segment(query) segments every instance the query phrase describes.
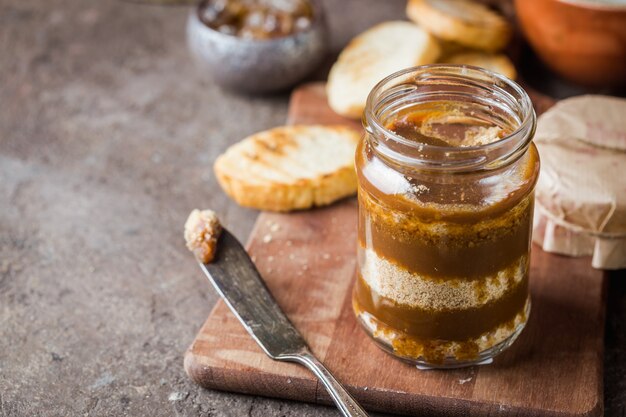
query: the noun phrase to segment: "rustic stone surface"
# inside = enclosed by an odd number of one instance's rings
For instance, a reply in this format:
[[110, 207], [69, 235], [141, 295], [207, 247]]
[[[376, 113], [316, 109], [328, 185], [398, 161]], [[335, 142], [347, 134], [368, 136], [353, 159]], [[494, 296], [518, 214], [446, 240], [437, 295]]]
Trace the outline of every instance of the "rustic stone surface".
[[[182, 356], [217, 298], [184, 247], [181, 230], [187, 214], [194, 207], [211, 207], [220, 213], [223, 221], [240, 239], [246, 239], [257, 213], [235, 206], [219, 191], [211, 170], [212, 161], [227, 145], [251, 133], [282, 123], [286, 117], [287, 94], [255, 98], [239, 96], [216, 88], [193, 64], [185, 46], [184, 27], [187, 10], [137, 5], [116, 1], [47, 0], [3, 0], [0, 4], [0, 416], [326, 416], [337, 415], [335, 409], [204, 390], [193, 385], [183, 372]], [[606, 359], [606, 403], [608, 416], [625, 416], [626, 287], [615, 278], [611, 284]], [[353, 35], [377, 21], [402, 16], [404, 1], [327, 0], [335, 51]]]

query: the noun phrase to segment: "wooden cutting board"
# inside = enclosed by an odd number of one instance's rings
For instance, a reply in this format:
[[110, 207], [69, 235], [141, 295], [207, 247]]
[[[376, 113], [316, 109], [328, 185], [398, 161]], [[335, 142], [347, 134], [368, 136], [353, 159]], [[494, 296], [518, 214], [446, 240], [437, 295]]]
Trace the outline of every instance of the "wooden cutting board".
[[[268, 286], [280, 305], [304, 336], [314, 352], [367, 409], [401, 414], [431, 416], [600, 416], [603, 412], [603, 342], [606, 280], [602, 272], [592, 269], [588, 258], [576, 259], [549, 254], [534, 245], [531, 266], [532, 313], [527, 327], [512, 348], [497, 358], [492, 365], [444, 371], [421, 371], [390, 356], [375, 346], [357, 323], [352, 312], [350, 296], [355, 270], [357, 208], [355, 199], [347, 199], [330, 207], [288, 214], [260, 213], [247, 247]], [[185, 370], [196, 383], [208, 388], [318, 403], [330, 404], [331, 400], [324, 389], [310, 373], [298, 365], [276, 362], [268, 358], [248, 335], [223, 302], [219, 300], [185, 356]], [[327, 106], [322, 84], [309, 84], [295, 91], [291, 101], [289, 123], [351, 123], [333, 113]]]

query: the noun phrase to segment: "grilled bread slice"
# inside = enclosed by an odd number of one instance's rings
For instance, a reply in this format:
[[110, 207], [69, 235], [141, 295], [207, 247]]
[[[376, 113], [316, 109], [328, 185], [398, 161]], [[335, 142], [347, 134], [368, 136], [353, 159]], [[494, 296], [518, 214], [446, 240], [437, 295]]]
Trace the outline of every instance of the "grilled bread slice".
[[385, 77], [401, 69], [435, 62], [440, 52], [437, 41], [429, 34], [413, 23], [401, 21], [392, 21], [379, 24], [354, 38], [341, 53], [337, 61], [330, 70], [327, 86], [327, 92], [330, 107], [338, 114], [351, 118], [360, 118], [366, 103], [367, 96], [374, 86]]
[[295, 125], [280, 127], [257, 133], [228, 148], [215, 162], [214, 169], [219, 183], [226, 193], [240, 205], [262, 210], [277, 211], [286, 211], [326, 205], [356, 192], [356, 176], [354, 166], [354, 154], [360, 135], [359, 131], [343, 126]]
[[511, 79], [515, 79], [517, 75], [516, 69], [510, 59], [505, 54], [491, 54], [471, 52], [469, 53], [461, 53], [453, 55], [445, 59], [445, 63], [470, 65], [484, 68], [503, 75]]
[[512, 33], [511, 28], [505, 18], [483, 5], [470, 0], [409, 0], [407, 7], [407, 14], [409, 18], [437, 37], [448, 41], [452, 41], [468, 47], [492, 52], [502, 49], [508, 42]]

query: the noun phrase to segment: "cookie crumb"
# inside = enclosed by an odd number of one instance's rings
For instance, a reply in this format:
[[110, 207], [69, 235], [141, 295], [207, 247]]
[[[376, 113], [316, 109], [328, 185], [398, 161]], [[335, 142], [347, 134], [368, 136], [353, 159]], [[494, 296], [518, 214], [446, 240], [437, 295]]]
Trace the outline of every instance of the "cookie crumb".
[[193, 253], [198, 261], [205, 263], [210, 263], [214, 258], [218, 239], [222, 231], [222, 227], [215, 212], [211, 210], [202, 210], [194, 209], [190, 214], [184, 226], [184, 236], [187, 248]]
[[464, 384], [471, 381], [472, 380], [472, 376], [469, 377], [464, 379], [460, 379], [458, 380], [459, 384], [463, 385]]

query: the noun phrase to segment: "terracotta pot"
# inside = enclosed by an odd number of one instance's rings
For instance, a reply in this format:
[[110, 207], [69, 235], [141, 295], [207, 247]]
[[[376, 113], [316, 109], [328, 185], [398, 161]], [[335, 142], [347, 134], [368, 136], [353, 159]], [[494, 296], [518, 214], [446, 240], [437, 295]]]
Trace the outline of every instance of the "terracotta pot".
[[583, 85], [598, 87], [626, 85], [626, 5], [611, 5], [599, 3], [567, 0], [515, 0], [516, 13], [524, 34], [535, 51], [550, 68], [564, 78]]

